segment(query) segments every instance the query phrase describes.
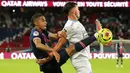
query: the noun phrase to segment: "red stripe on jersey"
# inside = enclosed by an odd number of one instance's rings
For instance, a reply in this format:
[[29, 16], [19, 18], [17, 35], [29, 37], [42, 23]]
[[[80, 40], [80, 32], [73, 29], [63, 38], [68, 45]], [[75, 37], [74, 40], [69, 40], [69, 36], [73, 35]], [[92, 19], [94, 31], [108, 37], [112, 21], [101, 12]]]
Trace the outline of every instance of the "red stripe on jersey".
[[80, 42], [79, 42], [84, 49], [86, 46], [84, 43]]

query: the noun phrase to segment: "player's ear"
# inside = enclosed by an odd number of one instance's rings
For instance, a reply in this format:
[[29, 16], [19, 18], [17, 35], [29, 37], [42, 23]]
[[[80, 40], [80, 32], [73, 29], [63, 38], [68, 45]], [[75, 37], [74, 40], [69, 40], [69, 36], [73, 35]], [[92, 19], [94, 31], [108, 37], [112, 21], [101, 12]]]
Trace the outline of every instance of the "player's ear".
[[73, 8], [71, 12], [73, 14], [75, 14], [75, 10]]
[[38, 24], [37, 20], [34, 21], [35, 26], [39, 25]]

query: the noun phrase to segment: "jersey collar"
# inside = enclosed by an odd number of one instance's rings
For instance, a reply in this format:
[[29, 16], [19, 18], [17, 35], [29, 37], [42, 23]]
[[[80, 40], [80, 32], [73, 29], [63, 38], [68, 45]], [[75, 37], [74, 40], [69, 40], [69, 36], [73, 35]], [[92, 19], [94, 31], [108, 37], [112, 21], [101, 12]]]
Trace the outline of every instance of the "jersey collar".
[[77, 22], [79, 20], [72, 20], [68, 18], [69, 21]]

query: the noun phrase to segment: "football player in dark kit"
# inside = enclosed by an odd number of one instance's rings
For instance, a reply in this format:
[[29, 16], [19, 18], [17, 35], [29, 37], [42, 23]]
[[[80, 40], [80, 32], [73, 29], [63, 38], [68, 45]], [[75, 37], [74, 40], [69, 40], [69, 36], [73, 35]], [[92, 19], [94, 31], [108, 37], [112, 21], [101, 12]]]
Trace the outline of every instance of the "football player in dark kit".
[[123, 52], [125, 52], [125, 50], [124, 45], [122, 40], [123, 40], [119, 35], [118, 39], [119, 37], [119, 41], [116, 45], [116, 49], [115, 47], [116, 51], [118, 57], [116, 63], [116, 67], [118, 67], [118, 63], [120, 59], [121, 61], [121, 67], [123, 67]]
[[[67, 37], [65, 32], [64, 31], [60, 31], [56, 34], [51, 33], [47, 31], [46, 32], [46, 27], [47, 23], [45, 17], [41, 14], [37, 14], [33, 15], [31, 20], [32, 22], [33, 25], [34, 23], [34, 27], [31, 31], [30, 38], [31, 49], [32, 47], [33, 52], [37, 59], [39, 63], [38, 63], [40, 67], [40, 70], [44, 72], [45, 73], [62, 73], [60, 66], [64, 64], [69, 58], [71, 56], [76, 52], [80, 51], [84, 48], [89, 45], [93, 42], [96, 41], [98, 34], [99, 33], [95, 33], [94, 35], [84, 39], [74, 44], [71, 44], [68, 48], [60, 50], [58, 50], [62, 47], [60, 46], [59, 45], [60, 44], [65, 44], [63, 43], [59, 43], [62, 42], [66, 42], [66, 37]], [[49, 38], [53, 38], [58, 40], [58, 43], [58, 47], [56, 44], [55, 47], [53, 49], [46, 44], [49, 42]], [[43, 60], [45, 61], [42, 61]]]
[[[57, 34], [49, 33], [51, 32], [46, 31], [46, 27], [47, 23], [45, 17], [41, 14], [36, 14], [33, 16], [32, 17], [31, 21], [32, 23], [35, 27], [31, 30], [30, 39], [31, 49], [32, 47], [33, 52], [37, 59], [47, 58], [46, 59], [48, 58], [46, 57], [50, 58], [52, 54], [57, 58], [56, 54], [55, 56], [55, 51], [51, 48], [48, 46], [49, 41], [50, 42], [49, 38], [59, 39], [57, 38], [59, 38]], [[56, 73], [61, 73], [61, 71], [60, 67], [57, 63], [54, 57], [51, 61], [44, 65], [40, 65], [40, 70], [44, 72], [45, 73], [50, 73], [54, 71]], [[52, 52], [54, 53], [49, 53]], [[67, 58], [68, 60], [68, 57]]]

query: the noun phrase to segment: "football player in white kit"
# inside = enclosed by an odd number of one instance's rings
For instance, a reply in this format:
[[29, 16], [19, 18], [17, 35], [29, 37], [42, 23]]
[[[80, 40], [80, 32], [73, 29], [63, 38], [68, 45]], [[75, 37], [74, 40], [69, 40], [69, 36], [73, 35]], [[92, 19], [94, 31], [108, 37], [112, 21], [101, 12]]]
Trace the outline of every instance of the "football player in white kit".
[[[78, 20], [80, 17], [80, 12], [78, 7], [76, 3], [70, 2], [68, 2], [63, 8], [64, 13], [68, 16], [68, 20], [65, 25], [63, 29], [64, 30], [66, 31], [67, 37], [68, 40], [70, 44], [78, 42], [83, 39], [87, 37], [88, 37], [88, 35], [84, 27]], [[90, 52], [90, 46], [87, 46], [87, 47], [79, 52], [78, 52], [74, 54], [73, 55], [70, 59], [72, 64], [75, 69], [77, 73], [92, 73], [91, 65], [89, 61], [90, 55], [91, 55]]]
[[[78, 73], [92, 73], [91, 65], [89, 61], [90, 55], [90, 48], [88, 45], [87, 47], [85, 46], [87, 45], [95, 40], [94, 37], [89, 37], [84, 27], [78, 20], [80, 16], [80, 12], [76, 3], [70, 2], [69, 2], [64, 6], [63, 10], [67, 15], [68, 16], [68, 20], [65, 25], [63, 29], [63, 31], [65, 31], [67, 35], [67, 38], [70, 44], [76, 43], [75, 44], [76, 51], [81, 51], [79, 52], [78, 52], [70, 56], [71, 61], [73, 65], [77, 72]], [[61, 46], [66, 42], [62, 42], [62, 40], [59, 40], [55, 47], [52, 49], [59, 50], [60, 47], [61, 49]], [[49, 61], [49, 60], [42, 58], [44, 59], [38, 59], [37, 62], [39, 64], [44, 64]], [[99, 21], [96, 21], [97, 29], [99, 30], [101, 29], [101, 25], [100, 25]], [[90, 41], [82, 40], [86, 38], [87, 38], [87, 40], [88, 40]], [[94, 36], [97, 38], [96, 36], [97, 36], [95, 32]], [[86, 47], [85, 49], [84, 47]], [[84, 49], [82, 49], [83, 47]], [[77, 43], [79, 44], [76, 44]]]

